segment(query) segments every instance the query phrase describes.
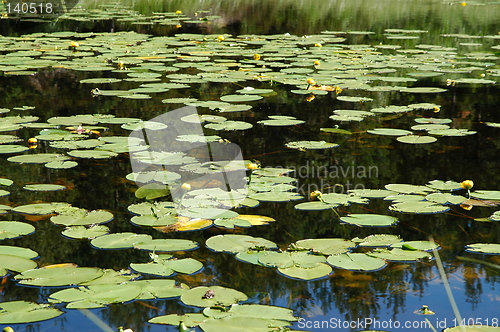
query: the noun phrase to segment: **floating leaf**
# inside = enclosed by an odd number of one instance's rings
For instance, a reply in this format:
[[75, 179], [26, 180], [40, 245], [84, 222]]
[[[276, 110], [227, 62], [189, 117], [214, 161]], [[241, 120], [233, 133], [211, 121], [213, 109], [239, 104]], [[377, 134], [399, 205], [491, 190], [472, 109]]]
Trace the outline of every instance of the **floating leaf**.
[[68, 212], [63, 213], [57, 216], [53, 216], [50, 220], [55, 224], [63, 225], [68, 226], [79, 226], [105, 223], [111, 221], [114, 217], [112, 213], [104, 210], [98, 210], [88, 211], [84, 209], [73, 209]]
[[[37, 267], [37, 263], [27, 258], [17, 256], [13, 255], [4, 254], [0, 253], [0, 271], [0, 276], [3, 276], [7, 274], [7, 270], [18, 272], [23, 272], [27, 270], [33, 269]], [[2, 247], [0, 247], [0, 252], [1, 252]]]
[[9, 302], [4, 302], [0, 304], [0, 324], [18, 324], [36, 322], [51, 319], [63, 314], [63, 312], [55, 308], [53, 308], [45, 304], [40, 304], [24, 301], [13, 301]]
[[24, 146], [16, 145], [8, 144], [10, 145], [0, 145], [0, 154], [19, 153], [29, 150], [29, 148]]
[[449, 204], [458, 205], [464, 203], [467, 199], [466, 197], [458, 195], [454, 195], [449, 193], [433, 193], [426, 196], [425, 197], [426, 200], [441, 204]]
[[326, 255], [332, 255], [344, 253], [355, 247], [357, 243], [339, 238], [320, 238], [318, 239], [306, 239], [297, 241], [294, 246], [299, 249], [307, 249], [311, 250], [316, 253], [320, 253]]
[[130, 301], [138, 297], [142, 293], [142, 288], [130, 282], [131, 283], [113, 284], [93, 285], [82, 287], [66, 289], [57, 292], [50, 295], [49, 302], [56, 303], [69, 302], [65, 308], [72, 309], [101, 308], [113, 303], [120, 303]]
[[60, 202], [54, 202], [52, 203], [46, 203], [30, 204], [18, 206], [13, 209], [14, 212], [25, 214], [34, 215], [44, 215], [51, 214], [57, 212], [63, 212], [71, 207], [70, 203]]
[[398, 142], [413, 144], [426, 144], [434, 142], [438, 140], [434, 137], [428, 136], [409, 135], [405, 136], [397, 137]]
[[46, 163], [68, 159], [67, 157], [62, 156], [58, 154], [45, 153], [41, 153], [39, 154], [28, 154], [10, 157], [10, 158], [6, 159], [11, 162], [19, 163], [23, 164], [24, 163], [31, 164], [29, 163], [39, 164]]
[[163, 252], [180, 251], [192, 250], [197, 248], [198, 244], [194, 241], [183, 239], [152, 239], [148, 240], [144, 240], [134, 245], [134, 248], [142, 250], [155, 251]]
[[152, 263], [147, 263], [143, 264], [135, 263], [130, 264], [130, 268], [140, 273], [154, 275], [165, 276], [169, 276], [176, 272], [188, 274], [192, 274], [198, 271], [203, 268], [203, 264], [200, 262], [192, 258], [187, 258], [183, 259], [176, 259], [162, 260], [158, 262]]
[[450, 210], [450, 208], [446, 206], [440, 204], [436, 204], [431, 202], [419, 201], [414, 202], [410, 201], [411, 202], [407, 202], [397, 203], [389, 206], [389, 210], [392, 211], [404, 213], [427, 214], [433, 214], [446, 212]]
[[405, 250], [396, 248], [391, 250], [387, 249], [378, 249], [374, 251], [369, 253], [369, 255], [380, 258], [390, 261], [403, 261], [405, 262], [416, 261], [424, 259], [430, 259], [431, 255], [426, 252], [418, 250]]
[[466, 245], [466, 251], [474, 253], [495, 254], [500, 254], [500, 244], [484, 243], [476, 243], [472, 244]]
[[127, 232], [122, 233], [117, 233], [104, 235], [96, 238], [91, 241], [91, 245], [99, 249], [121, 249], [134, 248], [137, 243], [145, 242], [150, 240], [153, 238], [149, 235], [145, 234], [139, 234]]
[[320, 210], [325, 210], [334, 208], [340, 206], [340, 203], [329, 203], [318, 201], [311, 201], [313, 202], [308, 202], [300, 203], [294, 206], [296, 208], [294, 209], [311, 211]]
[[467, 129], [442, 129], [440, 130], [432, 130], [428, 132], [430, 135], [447, 136], [465, 136], [472, 135], [478, 133], [475, 131], [470, 131]]
[[216, 123], [212, 123], [205, 125], [205, 128], [217, 130], [225, 130], [229, 131], [236, 130], [244, 130], [252, 128], [254, 126], [250, 123], [241, 121], [223, 121], [225, 122]]
[[434, 190], [426, 186], [417, 185], [401, 184], [387, 184], [389, 185], [385, 185], [385, 188], [389, 190], [401, 193], [410, 194], [426, 194]]
[[181, 322], [187, 327], [193, 327], [197, 326], [208, 318], [205, 315], [200, 313], [187, 313], [183, 315], [172, 314], [161, 316], [154, 317], [147, 322], [157, 324], [163, 324], [179, 326]]
[[24, 186], [23, 189], [31, 191], [55, 191], [62, 190], [66, 189], [66, 187], [61, 185], [53, 184], [30, 184]]
[[56, 268], [46, 268], [29, 270], [15, 276], [14, 279], [18, 280], [20, 284], [34, 286], [41, 286], [46, 287], [75, 285], [93, 280], [103, 275], [103, 270], [98, 268], [76, 267], [60, 267]]
[[325, 149], [337, 147], [339, 146], [339, 144], [333, 143], [329, 143], [325, 141], [298, 141], [294, 142], [290, 142], [285, 144], [287, 148], [300, 149]]
[[26, 223], [14, 221], [0, 221], [0, 240], [15, 238], [33, 233], [36, 228], [31, 225]]
[[321, 255], [313, 255], [307, 252], [301, 251], [294, 251], [290, 252], [270, 252], [265, 255], [260, 256], [259, 261], [262, 265], [267, 266], [282, 268], [288, 268], [294, 266], [305, 268], [312, 268], [317, 266], [321, 263], [327, 262], [326, 261], [325, 257]]
[[352, 241], [357, 243], [358, 246], [363, 247], [387, 247], [395, 243], [401, 242], [402, 240], [398, 235], [384, 234], [374, 234], [376, 235], [371, 235], [366, 237], [362, 239], [356, 238], [352, 239]]
[[379, 227], [386, 226], [390, 226], [394, 224], [398, 221], [397, 218], [391, 216], [374, 214], [350, 214], [346, 217], [341, 217], [340, 220], [345, 223], [352, 224], [359, 226], [374, 226]]
[[412, 134], [412, 132], [405, 130], [400, 129], [384, 128], [376, 128], [371, 130], [367, 130], [368, 133], [378, 135], [397, 136], [401, 136], [408, 135]]
[[262, 99], [263, 97], [259, 95], [241, 94], [239, 95], [227, 95], [223, 96], [220, 98], [222, 101], [229, 102], [241, 102], [254, 101]]
[[474, 192], [473, 193], [472, 191], [471, 196], [479, 199], [488, 200], [500, 200], [500, 191], [488, 190], [479, 190]]
[[332, 268], [328, 265], [324, 263], [320, 263], [319, 265], [311, 268], [303, 268], [294, 266], [287, 268], [278, 268], [278, 272], [288, 277], [296, 279], [307, 280], [312, 280], [322, 278], [327, 276], [333, 272]]
[[331, 265], [335, 267], [349, 270], [358, 271], [376, 271], [381, 269], [385, 267], [386, 263], [383, 259], [379, 258], [372, 257], [363, 253], [343, 253], [345, 254], [334, 255], [327, 257], [327, 262]]
[[217, 305], [228, 306], [237, 303], [241, 301], [245, 301], [249, 298], [245, 294], [236, 290], [219, 286], [210, 286], [212, 287], [201, 286], [189, 290], [181, 295], [181, 302], [185, 304], [185, 305], [203, 307], [209, 307]]
[[432, 180], [426, 185], [429, 187], [433, 189], [445, 191], [446, 190], [453, 191], [461, 189], [461, 184], [457, 182], [449, 180], [445, 182], [446, 181], [438, 180]]
[[405, 242], [400, 242], [392, 244], [390, 247], [393, 248], [399, 248], [407, 250], [415, 250], [430, 251], [434, 250], [439, 249], [439, 244], [438, 246], [435, 242], [425, 241], [403, 241]]
[[273, 249], [278, 247], [275, 243], [265, 239], [246, 235], [232, 234], [227, 234], [225, 235], [218, 235], [210, 237], [206, 242], [206, 246], [210, 249], [219, 252], [225, 252], [234, 253], [243, 252], [255, 248], [260, 248]]
[[70, 238], [79, 239], [92, 239], [109, 233], [109, 228], [105, 226], [101, 225], [94, 225], [88, 228], [83, 226], [75, 226], [67, 227], [63, 232], [62, 230], [62, 235]]
[[294, 117], [290, 116], [269, 116], [270, 120], [264, 120], [256, 122], [267, 126], [286, 126], [297, 125], [305, 123], [306, 122], [302, 120], [298, 120]]
[[81, 158], [103, 159], [114, 157], [118, 155], [118, 153], [110, 151], [100, 150], [73, 150], [66, 153], [72, 157]]
[[433, 87], [407, 87], [400, 89], [401, 92], [418, 93], [440, 93], [448, 91], [449, 90], [441, 88]]

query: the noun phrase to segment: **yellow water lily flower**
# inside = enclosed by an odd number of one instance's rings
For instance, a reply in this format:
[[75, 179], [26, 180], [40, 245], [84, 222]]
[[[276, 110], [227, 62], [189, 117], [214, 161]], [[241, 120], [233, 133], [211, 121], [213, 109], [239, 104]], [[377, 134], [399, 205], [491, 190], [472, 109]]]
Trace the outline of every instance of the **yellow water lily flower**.
[[468, 4], [466, 2], [462, 2], [461, 5], [461, 6], [465, 6]]
[[310, 193], [310, 198], [311, 200], [315, 200], [316, 198], [320, 199], [322, 196], [323, 195], [321, 191], [317, 190]]
[[183, 189], [187, 191], [191, 190], [191, 185], [188, 183], [183, 183], [181, 187]]
[[253, 59], [257, 61], [261, 59], [261, 55], [259, 54], [254, 54], [253, 57]]
[[38, 142], [37, 138], [29, 138], [28, 141], [29, 144], [36, 144]]
[[225, 40], [225, 37], [221, 35], [217, 37], [218, 42], [219, 41], [221, 41]]
[[460, 183], [462, 189], [465, 189], [470, 190], [473, 186], [474, 184], [472, 180], [466, 180]]
[[434, 106], [433, 110], [434, 112], [435, 113], [441, 112], [440, 111], [440, 107], [438, 106]]
[[258, 164], [256, 163], [248, 163], [247, 165], [247, 169], [251, 170], [255, 170], [260, 168]]
[[178, 15], [182, 14], [182, 11], [181, 10], [177, 10], [175, 13]]
[[74, 41], [71, 42], [71, 47], [76, 48], [80, 46], [78, 42]]
[[316, 98], [314, 94], [309, 95], [307, 98], [306, 96], [306, 101], [309, 102], [311, 102]]
[[316, 81], [315, 80], [311, 78], [307, 78], [306, 82], [310, 85], [315, 85], [316, 83]]
[[181, 24], [178, 24], [174, 27], [179, 28], [183, 27], [182, 26]]
[[318, 66], [322, 63], [318, 60], [316, 60], [316, 62], [315, 60], [313, 64], [316, 66]]

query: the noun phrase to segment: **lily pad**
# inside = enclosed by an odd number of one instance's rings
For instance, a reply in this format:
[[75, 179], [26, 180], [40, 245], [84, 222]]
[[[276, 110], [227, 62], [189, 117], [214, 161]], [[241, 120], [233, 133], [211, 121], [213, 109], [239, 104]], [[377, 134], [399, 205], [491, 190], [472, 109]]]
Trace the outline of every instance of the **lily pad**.
[[474, 253], [495, 254], [495, 255], [500, 254], [500, 244], [484, 243], [473, 243], [475, 244], [470, 244], [466, 246], [466, 251]]
[[60, 154], [45, 153], [41, 153], [39, 154], [28, 154], [16, 156], [11, 157], [7, 159], [8, 161], [18, 163], [25, 164], [23, 163], [29, 164], [33, 163], [34, 164], [42, 164], [57, 161], [61, 161], [69, 158], [59, 155]]
[[55, 191], [62, 190], [66, 189], [66, 187], [61, 185], [53, 184], [30, 184], [24, 186], [23, 189], [31, 191]]
[[471, 196], [475, 198], [486, 200], [500, 200], [500, 191], [488, 190], [480, 190], [472, 192], [471, 191]]
[[400, 89], [401, 92], [418, 93], [440, 93], [448, 91], [449, 90], [441, 88], [433, 87], [407, 87]]
[[286, 276], [294, 279], [307, 280], [312, 280], [322, 278], [327, 276], [333, 272], [332, 268], [328, 264], [324, 263], [320, 263], [320, 264], [314, 267], [310, 268], [304, 268], [296, 266], [285, 268], [278, 268], [278, 272]]
[[0, 240], [16, 238], [22, 236], [31, 234], [35, 231], [35, 227], [27, 223], [20, 222], [14, 221], [0, 221]]
[[294, 141], [296, 142], [292, 142], [286, 143], [286, 147], [296, 149], [302, 150], [313, 149], [325, 149], [337, 147], [339, 146], [339, 144], [333, 143], [329, 143], [325, 141]]
[[415, 250], [405, 250], [396, 248], [391, 250], [387, 249], [378, 249], [374, 251], [369, 253], [369, 255], [380, 258], [390, 261], [398, 261], [403, 262], [418, 261], [424, 259], [430, 259], [431, 255], [425, 251]]
[[199, 245], [195, 242], [190, 240], [184, 239], [151, 239], [149, 240], [145, 240], [141, 242], [134, 245], [134, 248], [141, 250], [156, 251], [162, 252], [183, 251], [196, 249]]
[[99, 249], [121, 249], [134, 248], [136, 244], [148, 241], [152, 239], [151, 235], [143, 234], [139, 234], [128, 232], [118, 233], [104, 235], [96, 238], [91, 241], [91, 245]]
[[102, 150], [74, 150], [67, 152], [68, 155], [77, 158], [84, 158], [101, 159], [105, 159], [117, 156], [119, 154], [118, 153], [110, 151]]
[[109, 233], [109, 228], [105, 226], [101, 225], [94, 225], [90, 227], [79, 226], [75, 226], [67, 227], [63, 232], [62, 230], [62, 235], [70, 238], [79, 239], [92, 239]]
[[34, 286], [41, 286], [46, 287], [75, 285], [93, 280], [103, 275], [103, 270], [98, 268], [76, 267], [58, 267], [54, 268], [45, 268], [29, 270], [15, 276], [14, 279], [18, 280], [20, 284]]
[[387, 263], [383, 259], [379, 258], [372, 257], [363, 253], [343, 253], [345, 254], [334, 255], [327, 257], [327, 262], [331, 265], [335, 267], [349, 270], [358, 271], [376, 271], [381, 269], [385, 267]]
[[183, 259], [174, 259], [162, 260], [158, 262], [146, 263], [134, 263], [130, 264], [130, 268], [140, 273], [145, 274], [163, 276], [169, 276], [176, 272], [187, 274], [191, 274], [195, 273], [203, 268], [203, 264], [200, 262], [192, 258], [187, 258]]
[[246, 130], [251, 128], [254, 126], [250, 123], [241, 121], [222, 121], [224, 122], [216, 123], [212, 123], [205, 125], [205, 128], [209, 129], [220, 130], [225, 130], [229, 131], [236, 130]]
[[401, 129], [383, 128], [376, 128], [371, 130], [367, 130], [368, 133], [378, 135], [396, 136], [400, 136], [409, 135], [413, 133], [410, 131], [405, 130]]
[[413, 144], [426, 144], [434, 142], [438, 140], [435, 137], [427, 136], [411, 135], [409, 135], [405, 136], [397, 137], [398, 142]]
[[193, 288], [182, 294], [180, 299], [185, 305], [203, 307], [209, 307], [217, 305], [229, 306], [230, 305], [235, 304], [241, 301], [245, 301], [249, 298], [245, 294], [236, 290], [219, 286], [212, 286], [210, 287], [202, 286], [200, 287]]
[[32, 302], [22, 301], [12, 301], [10, 302], [4, 302], [0, 304], [0, 324], [17, 324], [28, 323], [46, 320], [54, 318], [63, 314], [63, 312], [57, 309], [44, 304], [37, 304]]
[[425, 214], [433, 214], [446, 212], [450, 210], [449, 207], [431, 202], [421, 201], [412, 201], [408, 202], [397, 203], [389, 206], [389, 210], [392, 211], [404, 213]]
[[[3, 276], [7, 274], [7, 270], [18, 272], [22, 272], [33, 269], [37, 267], [37, 263], [30, 259], [13, 255], [1, 254], [0, 252], [0, 276]], [[2, 249], [0, 246], [0, 250]]]
[[373, 234], [375, 235], [370, 235], [362, 239], [356, 238], [352, 239], [358, 246], [363, 247], [387, 247], [395, 243], [401, 242], [402, 240], [398, 235], [386, 234]]
[[98, 210], [88, 211], [84, 209], [73, 209], [69, 211], [61, 214], [57, 216], [53, 216], [50, 220], [55, 224], [69, 226], [79, 226], [105, 223], [111, 221], [114, 217], [112, 213], [104, 210]]
[[435, 242], [427, 241], [403, 241], [405, 242], [400, 242], [392, 244], [390, 247], [393, 248], [399, 248], [407, 250], [415, 250], [430, 251], [434, 250], [439, 249], [439, 244], [438, 246]]
[[221, 97], [220, 99], [225, 102], [241, 102], [254, 101], [262, 99], [263, 97], [259, 95], [251, 94], [241, 94], [239, 95], [226, 95]]
[[224, 235], [217, 235], [209, 238], [206, 242], [206, 246], [210, 249], [218, 252], [222, 252], [237, 253], [246, 251], [255, 248], [259, 248], [272, 249], [277, 248], [277, 245], [273, 242], [262, 238], [254, 237], [248, 235], [230, 234]]
[[332, 255], [339, 254], [347, 252], [352, 248], [356, 247], [356, 243], [351, 241], [340, 238], [321, 238], [317, 239], [306, 239], [297, 241], [293, 246], [299, 249], [307, 249], [311, 250], [316, 253], [320, 253], [326, 255]]
[[321, 263], [327, 262], [323, 255], [314, 255], [310, 253], [303, 251], [293, 251], [291, 252], [270, 252], [265, 255], [260, 256], [259, 261], [262, 265], [266, 266], [282, 268], [288, 268], [294, 266], [305, 268], [312, 268], [317, 266]]
[[389, 216], [385, 215], [373, 214], [350, 214], [346, 217], [342, 217], [339, 219], [343, 222], [359, 226], [374, 226], [378, 227], [389, 226], [393, 225], [398, 221], [396, 217]]
[[0, 154], [1, 154], [20, 153], [29, 150], [29, 148], [24, 146], [8, 144], [9, 145], [0, 145]]

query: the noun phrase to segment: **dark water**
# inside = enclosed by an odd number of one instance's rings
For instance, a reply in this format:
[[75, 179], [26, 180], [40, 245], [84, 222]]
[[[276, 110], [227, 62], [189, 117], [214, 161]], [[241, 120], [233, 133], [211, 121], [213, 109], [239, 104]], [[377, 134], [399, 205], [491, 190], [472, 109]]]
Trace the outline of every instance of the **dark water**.
[[[442, 94], [362, 93], [355, 94], [379, 99], [369, 105], [342, 102], [330, 95], [317, 97], [311, 104], [303, 96], [287, 94], [288, 86], [272, 86], [278, 94], [255, 103], [251, 112], [227, 113], [229, 118], [254, 123], [270, 114], [290, 115], [306, 121], [307, 125], [288, 127], [255, 126], [249, 131], [223, 132], [223, 137], [240, 146], [246, 159], [256, 158], [265, 166], [294, 168], [299, 193], [306, 196], [313, 190], [331, 191], [336, 183], [345, 189], [380, 188], [389, 183], [424, 184], [434, 179], [460, 181], [471, 178], [479, 190], [498, 190], [500, 183], [498, 168], [500, 139], [497, 128], [486, 127], [483, 122], [499, 122], [500, 93], [497, 85], [487, 87], [451, 87]], [[336, 269], [328, 278], [308, 282], [289, 279], [271, 269], [240, 262], [229, 254], [211, 252], [202, 246], [195, 251], [181, 254], [202, 261], [205, 267], [201, 273], [190, 276], [179, 275], [173, 278], [191, 286], [218, 285], [238, 289], [249, 296], [249, 303], [261, 303], [291, 308], [300, 319], [293, 329], [310, 331], [407, 330], [431, 330], [424, 317], [413, 313], [424, 304], [438, 314], [427, 318], [438, 331], [457, 323], [435, 261], [416, 263], [391, 263], [381, 271], [365, 273]], [[133, 28], [142, 33], [171, 35], [177, 32], [248, 34], [317, 34], [324, 30], [339, 31], [347, 30], [374, 31], [373, 35], [349, 35], [346, 44], [385, 44], [384, 28], [429, 30], [417, 41], [400, 41], [406, 49], [419, 44], [434, 44], [453, 48], [462, 40], [442, 37], [441, 34], [464, 33], [475, 35], [497, 34], [499, 28], [500, 5], [483, 2], [461, 6], [458, 2], [424, 1], [294, 1], [277, 3], [264, 1], [199, 3], [178, 1], [153, 4], [139, 3], [135, 9], [142, 13], [181, 10], [188, 13], [209, 8], [222, 18], [209, 26], [184, 28], [131, 26], [115, 22], [83, 23], [61, 22], [55, 25], [0, 22], [2, 33], [12, 35], [51, 30], [105, 31]], [[405, 240], [426, 240], [431, 236], [442, 245], [440, 253], [453, 295], [465, 324], [499, 325], [500, 278], [498, 270], [473, 262], [458, 260], [458, 255], [500, 264], [498, 256], [473, 255], [463, 251], [464, 245], [472, 243], [500, 243], [500, 226], [496, 223], [480, 223], [472, 219], [489, 216], [496, 208], [473, 208], [470, 212], [454, 206], [449, 213], [433, 215], [401, 215], [397, 226], [378, 229], [341, 225], [330, 211], [296, 211], [293, 203], [264, 203], [256, 208], [242, 209], [242, 213], [266, 215], [277, 219], [273, 224], [245, 229], [241, 233], [270, 239], [283, 247], [300, 239], [328, 237], [359, 238], [378, 233], [398, 234]], [[52, 171], [38, 165], [17, 165], [0, 158], [1, 175], [14, 180], [16, 184], [8, 198], [0, 198], [0, 204], [12, 202], [18, 205], [42, 201], [67, 201], [75, 206], [113, 211], [115, 218], [109, 225], [111, 232], [140, 231], [129, 223], [128, 205], [139, 201], [134, 195], [135, 185], [123, 179], [131, 171], [129, 158], [121, 154], [111, 162], [81, 160], [78, 169]], [[147, 120], [177, 107], [162, 104], [161, 99], [175, 96], [169, 92], [149, 101], [128, 101], [116, 98], [94, 98], [78, 82], [86, 74], [56, 69], [43, 71], [34, 77], [0, 77], [0, 107], [10, 108], [24, 104], [36, 106], [41, 122], [51, 117], [90, 113], [107, 113], [122, 117], [138, 117]], [[332, 127], [335, 123], [327, 118], [336, 109], [365, 109], [388, 105], [406, 105], [421, 102], [441, 104], [440, 117], [452, 119], [454, 127], [477, 130], [478, 134], [466, 137], [442, 137], [434, 144], [422, 145], [400, 144], [391, 137], [368, 135], [365, 131], [388, 123], [390, 127], [408, 129], [414, 122], [414, 112], [389, 119], [377, 117], [358, 122], [341, 124], [341, 128], [355, 132], [353, 136], [330, 136], [318, 130], [322, 127]], [[69, 310], [64, 315], [50, 321], [14, 326], [15, 331], [108, 331], [96, 323], [93, 314], [114, 330], [123, 325], [137, 331], [164, 331], [166, 327], [146, 323], [150, 318], [161, 314], [198, 312], [197, 308], [183, 306], [177, 299], [150, 301], [139, 301], [88, 312]], [[130, 250], [101, 251], [90, 249], [88, 242], [64, 239], [59, 235], [63, 227], [53, 225], [47, 219], [32, 221], [37, 230], [33, 235], [13, 240], [5, 240], [0, 244], [28, 247], [40, 253], [39, 265], [73, 262], [79, 265], [118, 269], [126, 268], [130, 262], [147, 261], [147, 253]], [[0, 287], [1, 301], [23, 300], [43, 303], [53, 289], [20, 287], [8, 275]], [[342, 146], [334, 149], [302, 152], [285, 148], [284, 143], [298, 140], [334, 140]], [[26, 194], [21, 188], [24, 183], [62, 183], [75, 189], [63, 192]], [[215, 227], [203, 231], [163, 234], [164, 238], [187, 238], [203, 244], [208, 237], [226, 232]], [[369, 205], [339, 208], [339, 212], [369, 212], [387, 214], [388, 203], [373, 199]], [[234, 90], [234, 86], [205, 83], [198, 91], [180, 92], [198, 97], [208, 90], [215, 98]], [[426, 79], [418, 85], [446, 87], [442, 80]], [[114, 135], [129, 135], [116, 125], [111, 129]], [[484, 40], [484, 51], [499, 42]], [[22, 139], [27, 139], [34, 131], [17, 132]], [[21, 215], [9, 214], [9, 220], [25, 221]], [[419, 116], [436, 116], [432, 111], [420, 111]], [[159, 236], [155, 230], [141, 229], [142, 233]]]

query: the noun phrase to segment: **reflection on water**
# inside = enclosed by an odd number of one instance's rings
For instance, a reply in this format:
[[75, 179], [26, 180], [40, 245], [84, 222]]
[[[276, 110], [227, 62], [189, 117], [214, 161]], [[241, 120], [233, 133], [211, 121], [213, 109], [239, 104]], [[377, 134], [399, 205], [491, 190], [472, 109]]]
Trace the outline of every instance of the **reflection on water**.
[[[235, 114], [234, 119], [255, 123], [271, 114], [291, 115], [306, 121], [307, 126], [269, 128], [260, 125], [247, 132], [225, 132], [223, 137], [240, 146], [246, 159], [256, 158], [266, 166], [294, 168], [299, 193], [306, 195], [315, 189], [325, 192], [361, 188], [380, 188], [389, 183], [424, 184], [433, 179], [461, 181], [472, 177], [477, 188], [497, 191], [500, 180], [498, 170], [499, 150], [498, 129], [484, 126], [483, 122], [500, 122], [497, 110], [500, 103], [498, 85], [491, 87], [464, 88], [457, 85], [444, 94], [426, 95], [395, 93], [375, 93], [377, 100], [369, 106], [355, 104], [354, 109], [362, 110], [389, 105], [407, 105], [426, 101], [441, 105], [440, 117], [452, 118], [454, 127], [478, 130], [479, 134], [468, 137], [444, 137], [438, 143], [420, 146], [399, 144], [391, 137], [367, 135], [365, 130], [383, 126], [380, 118], [366, 120], [360, 123], [342, 123], [340, 127], [355, 132], [353, 136], [329, 136], [318, 129], [334, 126], [329, 117], [335, 109], [353, 109], [352, 104], [337, 100], [331, 95], [316, 97], [313, 110], [304, 97], [287, 94], [288, 86], [272, 86], [278, 94], [256, 104], [252, 111]], [[425, 317], [413, 313], [425, 304], [437, 314], [427, 317], [436, 329], [455, 326], [456, 320], [434, 261], [415, 263], [391, 263], [382, 270], [368, 274], [337, 269], [329, 278], [307, 282], [289, 279], [277, 274], [274, 270], [237, 261], [232, 255], [201, 249], [179, 254], [179, 258], [190, 257], [203, 261], [203, 272], [191, 276], [179, 275], [174, 278], [192, 287], [200, 285], [221, 285], [242, 291], [250, 297], [248, 302], [290, 307], [301, 320], [293, 325], [294, 329], [316, 331], [347, 330], [431, 330]], [[317, 34], [323, 31], [371, 31], [375, 34], [348, 34], [346, 44], [374, 45], [391, 42], [383, 34], [385, 29], [428, 30], [417, 40], [402, 40], [396, 43], [409, 50], [420, 44], [431, 44], [457, 48], [460, 53], [489, 52], [499, 39], [481, 39], [481, 47], [466, 44], [479, 39], [470, 36], [451, 38], [441, 34], [493, 35], [498, 33], [499, 4], [447, 1], [315, 1], [266, 2], [255, 1], [183, 1], [130, 3], [141, 15], [180, 9], [189, 15], [207, 9], [222, 18], [202, 27], [157, 27], [122, 25], [144, 33], [171, 35], [190, 32], [242, 34]], [[431, 235], [442, 247], [440, 253], [455, 300], [465, 322], [498, 326], [499, 274], [497, 269], [475, 262], [459, 260], [457, 256], [471, 257], [500, 265], [498, 256], [471, 255], [463, 251], [464, 245], [472, 243], [500, 243], [499, 223], [483, 223], [472, 220], [490, 215], [496, 208], [473, 208], [470, 212], [454, 206], [449, 213], [434, 215], [401, 215], [398, 225], [379, 232], [399, 235], [406, 240], [426, 240]], [[106, 209], [115, 213], [115, 219], [109, 226], [112, 232], [139, 231], [129, 223], [128, 205], [139, 201], [133, 196], [134, 186], [123, 177], [131, 171], [128, 157], [120, 156], [112, 162], [81, 161], [78, 170], [52, 171], [38, 165], [14, 165], [0, 158], [1, 175], [20, 183], [63, 183], [72, 190], [42, 194], [25, 192], [15, 187], [8, 198], [0, 198], [0, 204], [11, 202], [20, 205], [38, 201], [64, 201], [89, 209]], [[44, 71], [33, 77], [0, 77], [0, 107], [10, 108], [25, 104], [36, 105], [43, 122], [49, 117], [88, 113], [112, 113], [119, 117], [153, 118], [163, 113], [166, 106], [157, 101], [127, 101], [110, 98], [92, 98], [87, 87], [82, 88], [78, 81], [87, 77], [83, 73], [59, 69]], [[278, 220], [270, 225], [235, 231], [272, 240], [284, 247], [300, 239], [325, 237], [362, 238], [375, 233], [379, 230], [339, 224], [331, 211], [298, 211], [289, 203], [262, 203], [259, 207], [242, 209], [242, 213], [270, 216]], [[107, 251], [90, 250], [87, 241], [61, 240], [62, 227], [51, 225], [47, 217], [29, 219], [37, 228], [36, 234], [14, 240], [5, 240], [0, 244], [28, 247], [40, 253], [39, 266], [70, 261], [82, 266], [123, 269], [131, 262], [148, 261], [148, 253], [131, 250]], [[147, 320], [154, 316], [173, 313], [199, 312], [197, 308], [187, 307], [175, 299], [134, 302], [92, 312], [114, 329], [122, 325], [138, 331], [164, 331], [166, 327], [148, 324]], [[67, 314], [50, 321], [16, 326], [15, 331], [102, 331], [81, 312], [68, 310]], [[0, 284], [0, 301], [22, 300], [42, 302], [55, 290], [20, 287], [8, 276]], [[334, 140], [342, 146], [336, 149], [302, 152], [284, 148], [285, 143], [299, 140]], [[179, 93], [217, 97], [234, 91], [236, 86], [202, 83], [199, 90]], [[373, 199], [369, 205], [338, 208], [342, 213], [387, 213], [388, 203]], [[208, 237], [226, 232], [215, 228], [197, 232], [164, 234], [164, 238], [185, 238], [204, 244]], [[50, 30], [51, 26], [27, 24], [17, 26], [1, 22], [4, 33], [15, 34]], [[414, 124], [412, 116], [384, 117], [395, 128], [408, 128]], [[82, 31], [110, 30], [107, 24], [81, 23]], [[427, 78], [421, 85], [446, 87], [441, 79]], [[74, 22], [60, 22], [56, 29], [74, 28]], [[498, 53], [485, 61], [499, 65]], [[158, 237], [156, 230], [140, 229], [144, 233]], [[25, 129], [18, 134], [23, 140], [31, 136]], [[24, 217], [12, 213], [11, 220], [25, 221]], [[113, 129], [115, 135], [126, 135], [125, 130]], [[135, 84], [125, 82], [124, 89], [133, 88]], [[163, 98], [176, 96], [168, 92]]]

